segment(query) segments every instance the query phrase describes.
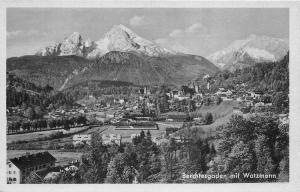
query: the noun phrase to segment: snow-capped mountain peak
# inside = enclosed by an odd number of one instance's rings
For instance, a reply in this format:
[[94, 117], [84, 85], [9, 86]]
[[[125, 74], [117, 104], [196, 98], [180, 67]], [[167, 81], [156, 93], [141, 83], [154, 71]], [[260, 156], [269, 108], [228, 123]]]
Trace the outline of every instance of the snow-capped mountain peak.
[[63, 42], [61, 43], [60, 50], [60, 55], [75, 55], [82, 56], [83, 54], [82, 50], [83, 48], [82, 42], [82, 38], [79, 32], [73, 32], [69, 37], [65, 38]]
[[40, 50], [36, 54], [41, 56], [54, 55], [74, 55], [83, 56], [92, 59], [96, 58], [105, 54], [111, 51], [134, 52], [150, 56], [160, 56], [165, 55], [176, 54], [176, 52], [165, 48], [161, 47], [154, 43], [141, 37], [127, 27], [123, 25], [114, 25], [102, 38], [97, 41], [90, 41], [92, 40], [83, 41], [81, 35], [77, 32], [72, 33], [69, 37], [65, 38], [63, 42], [60, 43], [56, 46], [49, 46]]
[[285, 39], [275, 38], [267, 36], [263, 36], [252, 34], [245, 39], [241, 40], [237, 40], [232, 43], [227, 47], [208, 56], [208, 59], [214, 63], [222, 69], [227, 69], [232, 70], [246, 66], [248, 66], [258, 62], [273, 61], [279, 60], [287, 53], [289, 49], [289, 45], [288, 40]]
[[96, 46], [96, 49], [86, 56], [89, 58], [95, 58], [95, 57], [103, 55], [111, 51], [131, 52], [135, 52], [151, 56], [158, 56], [162, 55], [175, 54], [175, 52], [161, 47], [154, 43], [141, 37], [128, 28], [123, 25], [114, 25], [111, 30], [105, 34], [103, 38], [98, 41], [95, 42]]

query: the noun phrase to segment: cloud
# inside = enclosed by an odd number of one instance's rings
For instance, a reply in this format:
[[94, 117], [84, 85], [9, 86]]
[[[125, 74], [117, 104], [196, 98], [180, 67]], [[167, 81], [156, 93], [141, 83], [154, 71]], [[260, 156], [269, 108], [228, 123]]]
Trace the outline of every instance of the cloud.
[[45, 34], [44, 32], [40, 32], [37, 30], [31, 29], [33, 30], [28, 30], [26, 31], [22, 30], [8, 31], [6, 35], [7, 37], [7, 39], [13, 39], [19, 37], [28, 37], [40, 35], [44, 35]]
[[6, 37], [7, 35], [7, 39], [9, 39], [13, 38], [22, 34], [22, 31], [20, 30], [17, 30], [13, 31], [7, 32]]
[[171, 47], [172, 50], [179, 52], [188, 54], [189, 52], [190, 54], [190, 50], [189, 49], [178, 42], [175, 42]]
[[134, 27], [143, 25], [147, 23], [147, 21], [145, 17], [146, 16], [135, 16], [131, 18], [130, 17], [129, 24]]
[[190, 50], [179, 42], [177, 41], [171, 41], [170, 38], [158, 38], [160, 39], [156, 39], [155, 42], [156, 43], [161, 46], [174, 51], [184, 53], [189, 53], [190, 51]]
[[166, 37], [156, 39], [155, 42], [160, 45], [169, 49], [180, 52], [185, 53], [192, 53], [192, 48], [195, 41], [200, 39], [207, 35], [207, 31], [206, 27], [199, 23], [195, 23], [185, 28], [172, 30]]
[[184, 29], [176, 29], [172, 31], [169, 33], [169, 37], [175, 38], [177, 37], [181, 37], [193, 35], [198, 35], [202, 33], [205, 33], [206, 32], [206, 28], [201, 24], [199, 23], [195, 23], [191, 25]]
[[196, 23], [192, 25], [187, 28], [186, 28], [185, 32], [188, 33], [195, 33], [203, 31], [205, 28], [202, 24], [198, 23]]
[[179, 37], [183, 35], [184, 31], [183, 31], [179, 29], [176, 29], [172, 31], [169, 35], [171, 37]]

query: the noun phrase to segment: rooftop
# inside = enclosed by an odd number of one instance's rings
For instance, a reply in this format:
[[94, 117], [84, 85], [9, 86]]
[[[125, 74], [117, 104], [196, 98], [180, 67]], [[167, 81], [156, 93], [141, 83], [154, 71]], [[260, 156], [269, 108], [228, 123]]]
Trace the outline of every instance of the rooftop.
[[24, 169], [32, 167], [39, 165], [55, 162], [56, 160], [56, 158], [51, 155], [48, 151], [44, 151], [46, 152], [42, 152], [34, 154], [23, 155], [23, 156], [11, 159], [9, 159], [12, 163], [20, 169]]

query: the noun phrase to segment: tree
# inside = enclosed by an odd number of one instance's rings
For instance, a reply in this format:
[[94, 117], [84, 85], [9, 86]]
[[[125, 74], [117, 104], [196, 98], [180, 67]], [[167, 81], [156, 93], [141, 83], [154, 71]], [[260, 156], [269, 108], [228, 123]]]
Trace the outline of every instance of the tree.
[[205, 119], [204, 120], [207, 125], [214, 123], [213, 122], [213, 115], [211, 113], [207, 113], [205, 116]]
[[27, 184], [42, 184], [43, 182], [43, 180], [38, 176], [37, 175], [35, 172], [32, 172], [25, 178], [24, 183]]
[[23, 100], [22, 105], [21, 107], [24, 112], [27, 108], [27, 105]]
[[79, 124], [86, 124], [87, 120], [85, 116], [81, 115], [79, 116], [77, 116], [76, 123]]
[[275, 111], [279, 113], [285, 112], [285, 110], [288, 110], [288, 95], [286, 93], [282, 92], [277, 92], [274, 97], [272, 102], [274, 107], [275, 107]]
[[106, 177], [108, 164], [110, 160], [110, 156], [106, 145], [105, 147], [102, 143], [101, 135], [98, 133], [96, 133], [92, 135], [91, 146], [91, 148], [88, 154], [82, 157], [82, 164], [79, 169], [80, 178], [81, 178], [84, 183], [104, 183], [104, 181]]
[[63, 125], [65, 130], [70, 130], [70, 124], [68, 120], [67, 119], [63, 119]]
[[27, 121], [23, 121], [21, 125], [21, 127], [22, 127], [24, 131], [29, 131], [30, 129], [30, 123]]
[[[251, 143], [245, 143], [241, 141], [239, 142], [233, 146], [229, 154], [228, 153], [228, 158], [225, 159], [225, 166], [226, 168], [225, 173], [250, 173], [255, 171], [256, 163], [255, 153], [253, 149], [253, 144]], [[242, 181], [247, 181], [248, 179], [246, 178], [241, 178], [237, 179], [232, 179], [234, 182], [235, 180]], [[251, 181], [251, 179], [253, 183], [253, 178], [248, 180]]]
[[147, 132], [147, 139], [150, 140], [151, 140], [151, 134], [149, 130]]
[[204, 99], [204, 104], [207, 106], [209, 106], [212, 102], [211, 98], [207, 97], [205, 98]]
[[219, 96], [217, 96], [216, 99], [216, 104], [218, 105], [222, 102], [222, 98]]
[[31, 108], [33, 107], [28, 107], [26, 111], [25, 112], [24, 116], [30, 119], [31, 120], [35, 118], [35, 113], [33, 109]]
[[128, 161], [130, 157], [126, 156], [129, 154], [125, 153], [118, 153], [109, 164], [108, 166], [108, 170], [107, 177], [106, 181], [110, 183], [132, 183], [133, 180], [135, 175], [136, 175], [136, 170], [133, 165], [130, 164], [131, 161]]
[[[284, 162], [284, 158], [287, 155], [279, 155], [285, 153], [283, 149], [287, 149], [288, 144], [286, 136], [286, 130], [282, 131], [279, 127], [277, 118], [274, 116], [261, 116], [255, 116], [245, 119], [240, 116], [233, 116], [227, 125], [220, 126], [217, 130], [218, 147], [218, 151], [221, 158], [217, 162], [217, 166], [224, 166], [224, 169], [220, 171], [215, 167], [210, 169], [210, 172], [214, 170], [228, 174], [239, 172], [243, 172], [269, 174], [278, 174], [279, 163]], [[261, 179], [253, 180], [252, 177], [251, 182], [257, 181], [258, 182], [274, 181], [274, 179]], [[231, 181], [245, 182], [249, 182], [250, 180], [246, 178], [241, 178], [239, 179], [234, 179]]]
[[272, 149], [270, 148], [268, 138], [264, 135], [259, 135], [255, 144], [255, 148], [257, 160], [257, 169], [258, 173], [271, 174], [275, 172], [276, 171], [275, 169], [276, 167], [274, 161], [272, 157]]
[[36, 106], [34, 109], [34, 111], [37, 119], [38, 118], [42, 118], [43, 116], [43, 112], [40, 106]]
[[142, 140], [143, 139], [145, 138], [145, 134], [143, 130], [140, 132], [140, 136]]
[[216, 154], [217, 152], [213, 143], [210, 147], [210, 155], [212, 156]]

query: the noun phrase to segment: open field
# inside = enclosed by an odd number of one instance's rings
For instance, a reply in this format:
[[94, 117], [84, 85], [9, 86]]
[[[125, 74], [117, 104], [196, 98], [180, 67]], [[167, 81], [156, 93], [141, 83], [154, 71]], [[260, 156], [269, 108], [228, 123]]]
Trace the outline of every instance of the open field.
[[233, 107], [238, 107], [238, 105], [239, 105], [237, 101], [223, 101], [220, 105], [212, 107], [211, 109], [207, 108], [208, 109], [204, 108], [203, 110], [200, 109], [201, 112], [206, 112], [202, 114], [207, 114], [205, 113], [210, 112], [213, 114], [214, 118], [214, 122], [210, 125], [204, 125], [202, 126], [204, 130], [207, 133], [213, 133], [215, 132], [217, 127], [219, 126], [227, 123], [233, 114]]
[[[120, 134], [122, 137], [122, 142], [131, 142], [131, 134], [137, 134], [141, 132], [141, 130], [117, 130], [116, 131], [115, 126], [108, 126], [108, 128], [101, 133], [104, 134]], [[180, 122], [167, 122], [169, 123], [161, 122], [157, 122], [159, 129], [157, 130], [149, 130], [152, 136], [153, 137], [157, 137], [163, 135], [165, 131], [166, 127], [174, 127], [174, 126], [179, 127], [184, 123]], [[147, 131], [148, 130], [144, 130], [145, 134]]]
[[[32, 149], [32, 147], [35, 149], [48, 149], [54, 146], [64, 146], [64, 144], [68, 143], [72, 143], [72, 141], [73, 135], [70, 136], [57, 139], [52, 139], [41, 141], [32, 141], [28, 143], [20, 144], [17, 145], [21, 145], [25, 148], [23, 149]], [[82, 132], [79, 134], [90, 134], [94, 132], [101, 132], [107, 128], [106, 126], [102, 126], [100, 127], [93, 127]], [[18, 148], [16, 149], [21, 149], [19, 148]]]
[[[208, 137], [213, 136], [216, 134], [216, 128], [222, 125], [227, 123], [233, 114], [233, 107], [237, 107], [239, 105], [237, 101], [223, 101], [220, 105], [206, 106], [204, 106], [199, 109], [195, 112], [194, 113], [202, 114], [203, 118], [204, 117], [206, 113], [212, 113], [214, 117], [214, 121], [212, 124], [208, 125], [202, 125], [194, 127], [193, 129], [198, 129], [197, 135], [196, 137], [204, 138]], [[184, 132], [187, 130], [182, 130], [179, 132]]]
[[20, 134], [11, 135], [7, 135], [7, 143], [11, 143], [17, 141], [28, 141], [40, 138], [43, 138], [49, 136], [54, 133], [58, 132], [62, 132], [61, 131], [65, 134], [70, 133], [74, 133], [88, 128], [88, 126], [83, 126], [85, 127], [80, 127], [72, 128], [69, 130], [59, 129], [55, 130], [43, 131], [35, 132]]
[[[83, 153], [81, 152], [64, 152], [57, 150], [48, 150], [49, 154], [50, 153], [57, 159], [56, 164], [57, 165], [64, 165], [72, 161], [79, 160], [80, 160]], [[45, 150], [7, 150], [7, 159], [18, 157], [23, 155], [27, 153], [25, 152], [28, 152], [32, 154], [35, 153], [42, 152]]]
[[207, 114], [205, 113], [212, 113], [212, 115], [218, 119], [219, 118], [221, 118], [230, 114], [232, 114], [233, 110], [234, 107], [238, 107], [239, 106], [238, 102], [233, 100], [234, 101], [224, 101], [219, 104], [220, 105], [207, 106], [203, 106], [199, 109], [192, 113], [193, 114], [202, 114], [202, 118], [203, 117]]
[[[27, 152], [32, 153], [37, 153], [43, 151], [45, 151], [49, 145], [62, 145], [63, 147], [63, 144], [72, 142], [72, 136], [68, 137], [46, 141], [30, 142], [31, 145], [38, 146], [39, 150], [7, 150], [7, 159], [17, 157], [23, 155]], [[131, 142], [130, 135], [133, 134], [140, 133], [141, 130], [115, 130], [115, 126], [104, 126], [100, 127], [94, 127], [83, 132], [80, 134], [90, 134], [98, 132], [98, 133], [107, 134], [120, 134], [122, 137], [122, 142]], [[84, 152], [69, 152], [57, 150], [46, 150], [49, 151], [57, 160], [57, 165], [62, 165], [66, 164], [71, 161], [80, 160], [81, 156]], [[150, 132], [153, 137], [157, 137], [158, 136], [163, 135], [166, 128], [167, 127], [174, 126], [179, 127], [183, 124], [180, 122], [158, 122], [159, 130], [150, 130]], [[24, 145], [28, 145], [26, 144], [21, 144]]]

